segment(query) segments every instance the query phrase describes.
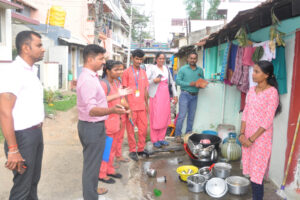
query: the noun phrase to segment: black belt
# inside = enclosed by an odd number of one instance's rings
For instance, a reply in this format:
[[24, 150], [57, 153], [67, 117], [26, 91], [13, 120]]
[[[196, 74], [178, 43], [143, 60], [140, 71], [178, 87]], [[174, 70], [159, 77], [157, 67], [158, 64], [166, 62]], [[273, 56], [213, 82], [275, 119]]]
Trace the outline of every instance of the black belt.
[[193, 96], [199, 95], [198, 94], [198, 92], [191, 92], [183, 90], [183, 91], [188, 93]]

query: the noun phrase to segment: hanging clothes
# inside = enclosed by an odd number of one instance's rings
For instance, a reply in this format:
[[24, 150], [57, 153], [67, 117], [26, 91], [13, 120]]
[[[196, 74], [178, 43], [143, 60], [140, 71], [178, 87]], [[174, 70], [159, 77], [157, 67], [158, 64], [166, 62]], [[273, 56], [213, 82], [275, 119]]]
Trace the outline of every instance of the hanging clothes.
[[260, 59], [260, 60], [264, 60], [271, 61], [276, 58], [276, 49], [273, 53], [271, 50], [269, 45], [270, 41], [267, 41], [259, 43], [255, 43], [254, 42], [253, 47], [261, 47], [259, 46], [263, 47], [264, 51], [263, 55]]
[[248, 46], [244, 48], [243, 59], [242, 64], [245, 66], [253, 66], [254, 64], [253, 60], [252, 62], [252, 57], [254, 53], [256, 48], [251, 46]]
[[213, 74], [217, 73], [217, 62], [218, 52], [218, 48], [216, 45], [215, 47], [209, 48], [205, 50], [205, 62], [206, 60], [205, 67], [205, 79], [210, 79], [212, 78], [211, 74]]
[[287, 92], [287, 76], [286, 67], [285, 52], [285, 48], [281, 46], [276, 48], [276, 59], [272, 60], [272, 61], [274, 68], [274, 74], [277, 80], [278, 84], [279, 94], [286, 94]]
[[228, 63], [228, 68], [232, 70], [234, 73], [235, 68], [237, 51], [238, 51], [238, 45], [232, 44], [230, 50], [229, 58]]
[[242, 61], [244, 49], [245, 48], [239, 47], [238, 48], [236, 56], [235, 64], [235, 68], [231, 81], [234, 85], [238, 85], [241, 77], [242, 75]]

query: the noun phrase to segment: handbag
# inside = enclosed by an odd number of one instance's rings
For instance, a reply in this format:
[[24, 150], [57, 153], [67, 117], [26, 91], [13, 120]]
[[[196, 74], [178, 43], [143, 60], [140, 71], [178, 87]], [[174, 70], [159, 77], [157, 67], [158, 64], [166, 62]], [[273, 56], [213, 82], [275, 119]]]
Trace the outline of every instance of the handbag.
[[170, 71], [168, 67], [167, 66], [168, 72], [168, 86], [170, 98], [173, 98], [174, 94], [173, 93], [171, 81], [170, 82], [171, 76]]

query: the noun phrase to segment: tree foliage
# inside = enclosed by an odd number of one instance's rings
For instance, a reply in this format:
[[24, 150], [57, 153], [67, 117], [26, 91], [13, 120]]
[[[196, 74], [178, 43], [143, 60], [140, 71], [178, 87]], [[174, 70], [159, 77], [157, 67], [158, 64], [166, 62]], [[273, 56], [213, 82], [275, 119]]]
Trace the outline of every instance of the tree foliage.
[[[149, 17], [144, 15], [137, 10], [138, 9], [132, 8], [132, 37], [131, 37], [133, 41], [137, 41], [142, 42], [144, 38], [151, 38], [151, 36], [149, 32], [145, 30], [149, 22]], [[130, 15], [130, 9], [127, 9], [126, 11], [128, 15], [129, 17]]]
[[207, 17], [208, 20], [216, 20], [223, 19], [226, 17], [223, 15], [221, 15], [217, 13], [218, 7], [220, 4], [220, 0], [208, 0], [208, 2], [210, 5], [210, 9], [208, 10]]
[[202, 4], [203, 0], [185, 0], [186, 7], [186, 11], [187, 11], [190, 18], [191, 19], [201, 19], [202, 13]]

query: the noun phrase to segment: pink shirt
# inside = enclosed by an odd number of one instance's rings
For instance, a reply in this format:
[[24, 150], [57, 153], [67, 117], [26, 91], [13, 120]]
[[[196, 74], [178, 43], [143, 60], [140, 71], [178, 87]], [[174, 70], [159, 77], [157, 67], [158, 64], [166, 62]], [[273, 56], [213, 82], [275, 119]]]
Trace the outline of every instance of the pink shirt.
[[91, 122], [95, 122], [107, 120], [107, 116], [95, 117], [90, 116], [89, 113], [91, 109], [95, 107], [108, 108], [108, 106], [105, 93], [102, 87], [101, 86], [97, 73], [87, 68], [83, 68], [77, 82], [77, 105], [79, 117], [79, 120]]
[[[129, 105], [132, 111], [142, 110], [146, 110], [145, 101], [145, 92], [147, 92], [149, 84], [148, 81], [146, 73], [143, 69], [138, 70], [132, 70], [132, 66], [129, 67], [129, 68], [124, 71], [122, 78], [122, 84], [124, 87], [128, 87], [130, 88], [134, 91], [133, 94], [131, 94], [127, 96]], [[139, 95], [137, 97], [136, 94], [137, 89], [139, 91]], [[138, 84], [136, 86], [136, 80]]]

